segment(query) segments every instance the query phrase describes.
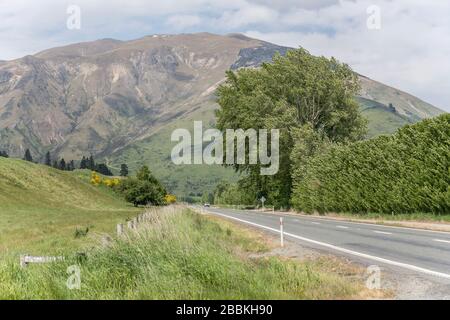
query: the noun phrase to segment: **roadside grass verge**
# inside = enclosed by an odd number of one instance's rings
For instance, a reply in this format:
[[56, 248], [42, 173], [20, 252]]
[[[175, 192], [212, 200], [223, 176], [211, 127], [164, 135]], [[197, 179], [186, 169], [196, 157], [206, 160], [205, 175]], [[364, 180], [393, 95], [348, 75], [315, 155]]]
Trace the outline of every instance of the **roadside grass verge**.
[[[259, 259], [251, 256], [255, 253], [269, 252], [270, 247], [256, 236], [228, 223], [223, 223], [180, 207], [168, 207], [152, 210], [153, 221], [144, 225], [138, 232], [132, 232], [119, 239], [114, 239], [106, 246], [99, 246], [86, 252], [86, 258], [80, 260], [80, 255], [69, 255], [65, 261], [46, 265], [32, 265], [22, 270], [16, 261], [4, 261], [0, 263], [0, 299], [343, 299], [358, 296], [362, 290], [362, 286], [331, 272], [327, 272], [312, 263], [303, 263], [262, 255]], [[70, 290], [65, 286], [68, 278], [67, 269], [69, 265], [79, 265], [81, 272], [81, 290]]]
[[314, 214], [317, 215], [327, 217], [343, 217], [352, 219], [357, 220], [359, 219], [364, 220], [387, 221], [400, 221], [423, 222], [435, 222], [450, 223], [450, 214], [442, 214], [422, 213], [400, 214], [391, 214], [369, 213], [362, 214], [352, 213], [347, 213], [334, 213]]

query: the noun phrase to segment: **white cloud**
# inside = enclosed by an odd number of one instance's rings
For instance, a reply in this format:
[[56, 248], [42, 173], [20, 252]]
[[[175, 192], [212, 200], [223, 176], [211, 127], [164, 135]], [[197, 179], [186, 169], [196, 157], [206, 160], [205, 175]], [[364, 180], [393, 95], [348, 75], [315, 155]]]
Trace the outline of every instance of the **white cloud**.
[[[356, 71], [393, 86], [411, 93], [446, 110], [450, 111], [450, 43], [447, 39], [450, 33], [450, 23], [447, 18], [450, 13], [450, 3], [444, 1], [433, 3], [415, 0], [401, 1], [402, 0], [390, 1], [342, 1], [338, 4], [314, 11], [301, 9], [286, 14], [281, 24], [287, 25], [274, 32], [262, 32], [258, 30], [247, 30], [246, 35], [284, 45], [296, 47], [301, 46], [318, 55], [333, 56], [350, 64]], [[366, 8], [375, 2], [381, 9], [382, 26], [381, 30], [368, 30], [366, 26]]]
[[268, 7], [254, 4], [247, 4], [247, 3], [236, 9], [225, 11], [216, 22], [220, 24], [221, 27], [234, 29], [235, 28], [240, 28], [248, 25], [257, 24], [271, 24], [279, 19], [279, 13], [275, 10]]
[[193, 15], [173, 15], [168, 18], [166, 24], [171, 27], [181, 30], [199, 25], [201, 23], [201, 19], [199, 16]]
[[[280, 44], [296, 47], [301, 45], [315, 54], [334, 56], [348, 63], [358, 72], [406, 91], [450, 111], [450, 43], [448, 39], [450, 32], [450, 3], [446, 0], [427, 1], [423, 0], [205, 0], [179, 0], [157, 1], [135, 0], [39, 0], [0, 0], [0, 60], [16, 58], [55, 46], [81, 41], [110, 37], [125, 39], [137, 38], [152, 33], [172, 33], [196, 31], [206, 31], [219, 33], [242, 32], [254, 37]], [[66, 9], [69, 4], [80, 5], [82, 17], [82, 28], [78, 31], [66, 30]], [[366, 28], [367, 7], [374, 4], [381, 8], [382, 28], [378, 31], [371, 31]]]

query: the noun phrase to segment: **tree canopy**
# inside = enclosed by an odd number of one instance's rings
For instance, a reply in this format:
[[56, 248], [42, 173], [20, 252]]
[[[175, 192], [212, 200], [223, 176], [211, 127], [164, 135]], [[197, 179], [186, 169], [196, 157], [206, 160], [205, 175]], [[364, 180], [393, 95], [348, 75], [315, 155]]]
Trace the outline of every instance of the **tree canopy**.
[[166, 203], [165, 197], [167, 193], [164, 187], [160, 183], [152, 174], [150, 170], [147, 166], [144, 166], [137, 172], [136, 177], [131, 177], [123, 180], [118, 189], [124, 196], [127, 201], [134, 204], [135, 206], [144, 205], [161, 205]]
[[238, 171], [246, 173], [247, 185], [255, 199], [264, 196], [274, 205], [280, 207], [288, 207], [292, 188], [292, 149], [297, 141], [298, 132], [303, 126], [307, 126], [332, 142], [350, 142], [360, 140], [366, 132], [366, 121], [360, 114], [359, 106], [354, 97], [359, 91], [358, 77], [348, 66], [334, 59], [313, 56], [303, 49], [289, 51], [285, 57], [278, 55], [274, 57], [273, 63], [266, 63], [257, 69], [241, 69], [236, 72], [228, 71], [226, 82], [219, 87], [217, 92], [220, 108], [217, 112], [217, 125], [220, 130], [233, 129], [280, 129], [280, 170], [275, 176], [259, 176], [259, 165], [235, 164], [234, 168]]

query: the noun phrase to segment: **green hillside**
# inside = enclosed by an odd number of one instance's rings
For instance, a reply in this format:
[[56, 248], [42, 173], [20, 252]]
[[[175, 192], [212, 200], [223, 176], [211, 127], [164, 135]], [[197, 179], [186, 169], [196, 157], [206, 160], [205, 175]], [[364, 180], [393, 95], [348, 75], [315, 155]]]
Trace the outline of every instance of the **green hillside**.
[[408, 124], [414, 123], [418, 121], [398, 114], [395, 110], [389, 109], [389, 107], [379, 102], [372, 100], [359, 97], [357, 99], [361, 107], [361, 112], [364, 117], [368, 120], [368, 128], [367, 137], [370, 138], [385, 134], [391, 134], [400, 128]]
[[[87, 239], [104, 232], [110, 232], [114, 230], [116, 223], [137, 214], [137, 210], [117, 197], [113, 192], [105, 187], [96, 187], [89, 184], [89, 171], [63, 172], [52, 168], [15, 159], [0, 158], [0, 254], [18, 250], [31, 254], [38, 253], [54, 253], [55, 247], [60, 249], [76, 247], [84, 245]], [[87, 237], [75, 238], [76, 228], [84, 229], [90, 227]]]
[[215, 121], [214, 111], [202, 109], [197, 111], [182, 119], [171, 123], [160, 130], [148, 138], [137, 142], [106, 159], [106, 161], [111, 168], [119, 173], [120, 163], [127, 163], [131, 172], [135, 172], [143, 164], [148, 165], [157, 178], [167, 187], [170, 192], [175, 194], [180, 197], [199, 197], [204, 191], [211, 190], [221, 181], [236, 181], [239, 177], [232, 169], [217, 165], [176, 165], [171, 162], [171, 150], [178, 142], [171, 142], [171, 135], [174, 130], [180, 128], [188, 129], [193, 136], [193, 121], [203, 121], [204, 130], [214, 127]]

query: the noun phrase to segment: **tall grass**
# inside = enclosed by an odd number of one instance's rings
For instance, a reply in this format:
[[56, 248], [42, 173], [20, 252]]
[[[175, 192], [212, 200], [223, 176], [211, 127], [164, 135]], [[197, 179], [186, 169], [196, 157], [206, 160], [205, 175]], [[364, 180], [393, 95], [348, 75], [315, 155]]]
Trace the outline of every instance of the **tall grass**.
[[[277, 258], [250, 258], [250, 253], [263, 252], [268, 248], [253, 238], [230, 226], [224, 226], [206, 217], [183, 208], [170, 207], [152, 211], [153, 220], [136, 232], [130, 233], [119, 239], [113, 239], [109, 245], [95, 248], [84, 255], [77, 254], [67, 257], [65, 261], [47, 265], [32, 265], [25, 269], [20, 269], [16, 261], [5, 261], [0, 264], [0, 299], [297, 299], [320, 298], [343, 298], [355, 294], [356, 290], [354, 285], [336, 276], [314, 271], [312, 265], [284, 261]], [[68, 277], [67, 267], [71, 265], [78, 265], [81, 270], [81, 290], [70, 290], [65, 286]]]

